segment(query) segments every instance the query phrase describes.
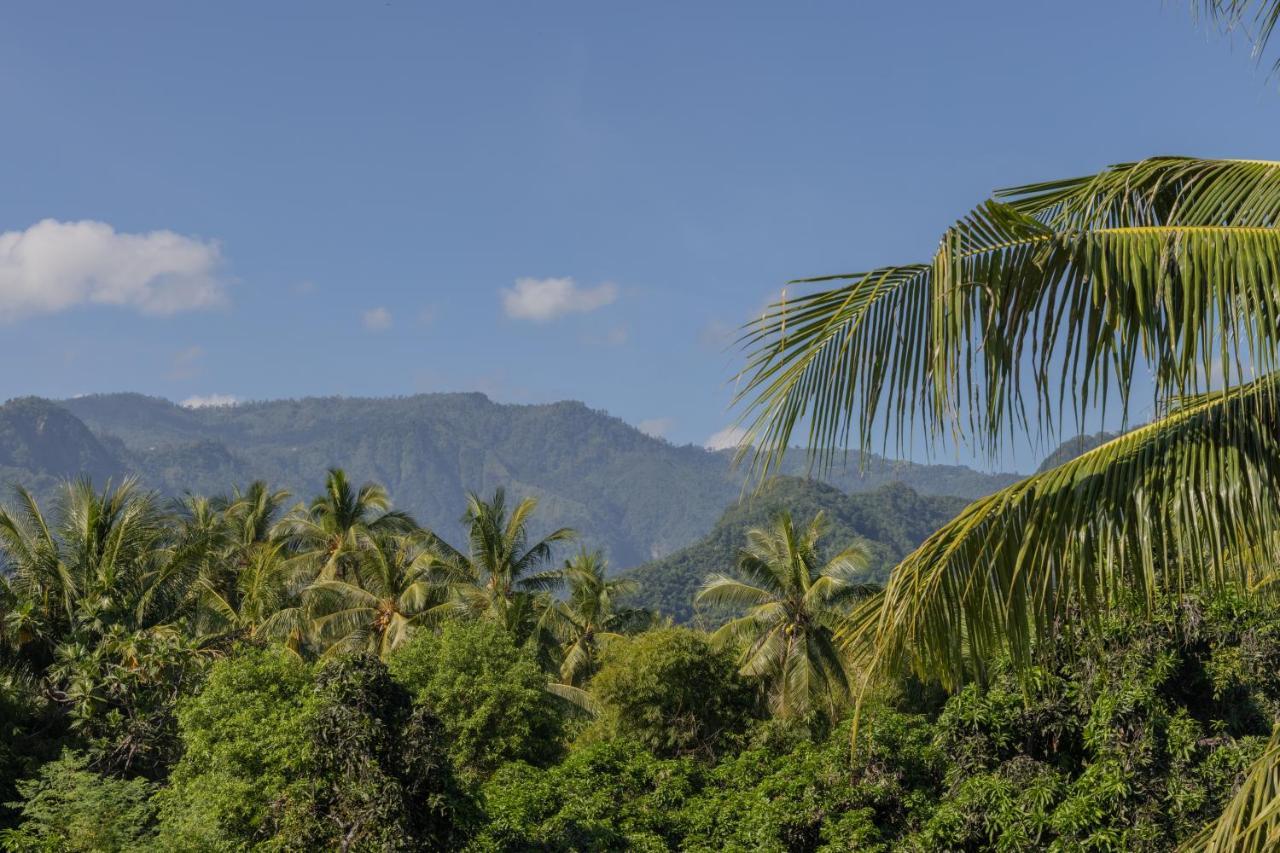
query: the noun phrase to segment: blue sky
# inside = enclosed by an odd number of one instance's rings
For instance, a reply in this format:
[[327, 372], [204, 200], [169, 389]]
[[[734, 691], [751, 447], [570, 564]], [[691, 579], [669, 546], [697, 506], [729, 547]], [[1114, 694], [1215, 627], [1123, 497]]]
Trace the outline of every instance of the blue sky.
[[[227, 394], [241, 400], [322, 394], [383, 395], [478, 389], [503, 402], [578, 399], [680, 442], [701, 442], [730, 423], [731, 377], [740, 359], [725, 346], [729, 331], [758, 312], [786, 279], [926, 258], [942, 228], [995, 187], [1094, 171], [1109, 163], [1158, 154], [1272, 157], [1280, 125], [1280, 86], [1253, 63], [1245, 46], [1194, 28], [1187, 4], [1142, 0], [1074, 3], [980, 0], [968, 3], [319, 3], [28, 3], [9, 6], [0, 33], [0, 171], [0, 397], [134, 390], [178, 400]], [[1024, 448], [1000, 463], [1027, 469], [1040, 451]]]

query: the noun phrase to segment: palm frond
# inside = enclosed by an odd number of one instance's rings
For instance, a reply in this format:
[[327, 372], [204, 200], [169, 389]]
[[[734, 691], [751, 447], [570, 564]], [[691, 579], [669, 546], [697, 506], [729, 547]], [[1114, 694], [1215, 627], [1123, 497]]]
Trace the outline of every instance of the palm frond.
[[1261, 755], [1246, 772], [1243, 780], [1220, 816], [1182, 848], [1187, 853], [1266, 853], [1280, 849], [1280, 728], [1272, 734]]
[[983, 662], [1003, 648], [1020, 667], [1030, 664], [1034, 642], [1054, 634], [1074, 611], [1092, 618], [1121, 606], [1131, 597], [1150, 609], [1160, 591], [1209, 591], [1229, 584], [1252, 585], [1247, 562], [1229, 558], [1251, 547], [1274, 545], [1280, 525], [1280, 380], [1273, 374], [1241, 388], [1217, 393], [1151, 424], [1121, 436], [1057, 468], [1029, 478], [974, 503], [928, 539], [895, 569], [878, 601], [884, 602], [872, 620], [863, 615], [843, 633], [866, 668], [911, 669], [953, 687], [980, 670]]
[[777, 593], [723, 574], [711, 574], [695, 595], [695, 602], [700, 605], [738, 609], [754, 608], [768, 604], [776, 600]]
[[[1276, 0], [1193, 0], [1193, 9], [1227, 33], [1242, 29], [1253, 50], [1255, 57], [1261, 57], [1280, 18], [1280, 2]], [[1280, 60], [1276, 61], [1275, 69], [1280, 71]]]
[[931, 435], [948, 433], [992, 453], [1009, 434], [1026, 429], [1052, 437], [1068, 414], [1081, 421], [1087, 409], [1116, 400], [1126, 418], [1136, 376], [1153, 374], [1153, 402], [1210, 388], [1210, 376], [1222, 373], [1227, 387], [1276, 368], [1280, 341], [1280, 292], [1273, 287], [1280, 248], [1280, 163], [1164, 157], [1112, 167], [1099, 175], [1014, 188], [981, 205], [945, 233], [931, 264], [891, 267], [845, 277], [845, 286], [777, 303], [742, 340], [748, 354], [738, 402], [749, 434], [740, 455], [750, 455], [758, 475], [775, 470], [797, 429], [807, 428], [807, 449], [816, 464], [827, 466], [842, 447], [869, 449], [876, 433], [902, 443], [916, 427]]

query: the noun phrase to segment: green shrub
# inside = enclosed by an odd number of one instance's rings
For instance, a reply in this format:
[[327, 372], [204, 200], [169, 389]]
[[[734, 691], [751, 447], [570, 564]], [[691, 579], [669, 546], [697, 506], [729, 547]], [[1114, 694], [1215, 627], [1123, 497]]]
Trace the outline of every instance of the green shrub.
[[340, 849], [358, 851], [433, 850], [456, 848], [462, 841], [471, 811], [469, 803], [457, 786], [444, 746], [445, 735], [440, 721], [423, 706], [413, 707], [408, 692], [391, 678], [383, 662], [366, 654], [331, 660], [316, 675], [315, 698], [304, 723], [310, 742], [311, 764], [307, 778], [308, 798], [291, 804], [279, 841], [289, 849]]
[[309, 667], [285, 650], [244, 648], [214, 664], [201, 691], [179, 704], [178, 727], [184, 752], [172, 774], [169, 787], [158, 794], [161, 816], [161, 844], [177, 849], [233, 850], [263, 841], [275, 834], [281, 803], [302, 795], [302, 787], [310, 770], [310, 742], [303, 724], [311, 698], [312, 677]]
[[523, 761], [543, 767], [561, 756], [564, 720], [556, 699], [546, 692], [547, 677], [526, 648], [517, 647], [507, 632], [494, 623], [447, 623], [438, 635], [422, 630], [390, 658], [389, 666], [394, 677], [407, 688], [416, 702], [426, 705], [439, 717], [447, 734], [449, 754], [459, 771], [471, 778], [486, 776], [507, 761]]
[[152, 832], [154, 809], [151, 803], [152, 784], [141, 778], [121, 779], [100, 775], [90, 770], [87, 758], [83, 754], [67, 752], [60, 759], [43, 764], [37, 776], [17, 783], [17, 788], [22, 800], [20, 806], [21, 822], [17, 828], [0, 833], [4, 849], [11, 851], [54, 851], [69, 853], [131, 850], [146, 844]]
[[731, 651], [714, 651], [703, 633], [683, 628], [668, 628], [644, 633], [626, 641], [611, 644], [603, 654], [601, 669], [590, 684], [590, 690], [602, 708], [600, 718], [589, 734], [591, 738], [619, 737], [636, 740], [661, 757], [674, 757], [694, 754], [710, 759], [722, 753], [746, 730], [754, 703], [752, 687], [738, 676]]

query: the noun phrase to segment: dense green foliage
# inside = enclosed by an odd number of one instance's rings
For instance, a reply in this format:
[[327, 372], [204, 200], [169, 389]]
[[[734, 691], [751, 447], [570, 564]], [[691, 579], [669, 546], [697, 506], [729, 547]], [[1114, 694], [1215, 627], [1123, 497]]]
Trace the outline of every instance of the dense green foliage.
[[82, 755], [68, 752], [58, 759], [42, 765], [36, 776], [19, 782], [17, 786], [21, 799], [21, 825], [0, 835], [5, 849], [14, 851], [45, 850], [90, 853], [94, 851], [120, 851], [137, 848], [148, 839], [153, 818], [152, 785], [142, 778], [122, 779], [100, 775], [89, 768], [87, 759]]
[[779, 511], [788, 511], [797, 519], [809, 520], [822, 511], [830, 525], [822, 546], [830, 556], [859, 541], [865, 544], [869, 557], [864, 579], [883, 582], [892, 567], [922, 540], [965, 507], [964, 499], [923, 495], [902, 484], [885, 485], [869, 493], [844, 494], [833, 487], [811, 480], [783, 477], [769, 483], [760, 491], [729, 507], [702, 540], [671, 555], [628, 571], [625, 575], [638, 583], [639, 589], [629, 602], [665, 613], [680, 622], [693, 622], [698, 615], [693, 597], [709, 572], [727, 572], [734, 567], [748, 529], [765, 527]]
[[212, 850], [274, 836], [280, 820], [280, 804], [300, 798], [309, 772], [310, 743], [302, 724], [314, 700], [310, 695], [311, 675], [307, 666], [299, 659], [281, 649], [242, 648], [213, 665], [201, 690], [180, 704], [177, 723], [185, 750], [170, 775], [169, 786], [159, 793], [161, 838], [196, 848]]
[[418, 702], [432, 708], [442, 721], [447, 738], [449, 756], [460, 771], [471, 776], [484, 776], [506, 761], [521, 761], [544, 766], [560, 755], [564, 720], [555, 698], [546, 692], [547, 674], [540, 669], [530, 648], [518, 647], [504, 627], [490, 622], [445, 624], [439, 633], [421, 632], [390, 658], [390, 670]]
[[[840, 624], [863, 594], [864, 545], [840, 554], [823, 545], [823, 523], [784, 515], [745, 533], [733, 572], [704, 578], [728, 620], [718, 633], [673, 625], [615, 602], [631, 583], [609, 580], [602, 556], [581, 548], [556, 562], [567, 533], [542, 542], [526, 535], [534, 505], [472, 498], [467, 546], [457, 549], [389, 508], [379, 487], [354, 485], [334, 470], [320, 498], [285, 513], [286, 498], [259, 483], [221, 499], [186, 498], [172, 509], [132, 484], [100, 491], [74, 483], [48, 515], [31, 499], [1, 514], [0, 659], [0, 771], [8, 809], [0, 818], [0, 839], [9, 850], [832, 850], [1037, 849], [1164, 850], [1191, 836], [1217, 813], [1280, 714], [1280, 608], [1245, 597], [1159, 599], [1153, 618], [1117, 615], [1092, 625], [1084, 619], [1040, 651], [1041, 667], [1028, 675], [1004, 656], [990, 662], [984, 678], [949, 697], [912, 680], [877, 684], [862, 713], [855, 749], [835, 715], [847, 712], [855, 679], [839, 646]], [[890, 493], [908, 509], [928, 500], [900, 490]]]
[[1024, 682], [1003, 662], [996, 662], [987, 687], [972, 686], [947, 700], [911, 684], [866, 708], [853, 758], [844, 728], [816, 742], [763, 723], [751, 728], [741, 747], [710, 762], [700, 757], [664, 758], [624, 735], [576, 746], [562, 763], [539, 771], [521, 763], [502, 768], [483, 788], [487, 819], [473, 846], [486, 850], [581, 850], [596, 849], [780, 851], [904, 850], [1168, 850], [1219, 810], [1234, 781], [1262, 745], [1280, 694], [1274, 663], [1280, 647], [1274, 611], [1227, 598], [1207, 606], [1188, 601], [1181, 609], [1166, 608], [1155, 622], [1129, 618], [1110, 621], [1078, 647], [1062, 646], [1032, 682]]
[[[572, 402], [533, 406], [498, 405], [478, 394], [438, 394], [376, 400], [333, 398], [267, 402], [189, 410], [164, 400], [131, 394], [85, 396], [57, 403], [27, 398], [0, 406], [0, 482], [21, 482], [47, 500], [62, 478], [89, 475], [97, 482], [131, 473], [166, 495], [223, 493], [252, 479], [263, 479], [303, 496], [321, 490], [324, 469], [336, 465], [350, 471], [353, 481], [373, 480], [384, 484], [397, 506], [430, 523], [449, 542], [462, 541], [465, 527], [458, 522], [468, 489], [487, 494], [502, 485], [515, 496], [538, 495], [540, 533], [565, 525], [581, 531], [620, 568], [669, 554], [697, 540], [741, 493], [742, 477], [730, 469], [730, 453], [676, 446], [644, 434], [616, 418]], [[868, 491], [890, 482], [901, 482], [922, 493], [976, 497], [1015, 481], [1012, 475], [986, 475], [965, 467], [892, 462], [873, 456], [862, 471], [853, 459], [847, 469], [827, 473], [824, 478], [846, 492]], [[798, 454], [786, 473], [805, 475], [805, 461]]]
[[627, 736], [635, 739], [660, 756], [694, 755], [712, 758], [726, 749], [744, 730], [751, 713], [750, 686], [737, 676], [731, 654], [715, 650], [702, 633], [682, 628], [664, 628], [646, 632], [633, 639], [613, 645], [606, 651], [600, 671], [590, 685], [600, 708], [599, 718], [586, 738]]

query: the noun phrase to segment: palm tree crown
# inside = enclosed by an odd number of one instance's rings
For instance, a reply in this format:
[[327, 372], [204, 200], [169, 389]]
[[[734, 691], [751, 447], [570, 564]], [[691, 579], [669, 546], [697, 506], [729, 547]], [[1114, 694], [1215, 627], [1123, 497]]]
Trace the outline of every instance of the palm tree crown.
[[533, 498], [524, 498], [508, 511], [505, 491], [499, 487], [490, 501], [485, 501], [473, 492], [468, 495], [466, 516], [462, 519], [468, 530], [469, 554], [464, 554], [434, 536], [432, 546], [437, 555], [436, 568], [443, 581], [452, 591], [455, 609], [466, 615], [490, 618], [506, 626], [522, 639], [528, 636], [536, 614], [535, 597], [556, 588], [560, 582], [559, 572], [538, 570], [551, 560], [554, 544], [572, 539], [576, 534], [568, 528], [561, 528], [530, 544], [528, 526], [538, 502]]
[[750, 529], [734, 573], [711, 575], [697, 594], [698, 603], [746, 612], [728, 621], [712, 635], [713, 644], [741, 646], [741, 674], [766, 681], [771, 709], [782, 718], [801, 718], [818, 709], [834, 719], [849, 694], [849, 672], [835, 636], [850, 603], [874, 589], [854, 579], [867, 565], [866, 548], [859, 542], [824, 562], [818, 544], [827, 527], [821, 512], [804, 528], [796, 527], [789, 513], [779, 513], [771, 527]]
[[572, 558], [566, 561], [559, 574], [567, 593], [564, 599], [554, 602], [544, 613], [542, 622], [560, 644], [559, 678], [562, 683], [578, 687], [593, 674], [597, 666], [599, 653], [605, 645], [628, 633], [644, 629], [652, 619], [648, 611], [618, 606], [619, 599], [635, 591], [639, 585], [629, 578], [607, 578], [608, 565], [601, 552], [583, 549]]
[[404, 533], [417, 526], [407, 514], [390, 510], [390, 499], [383, 487], [374, 483], [366, 483], [355, 490], [342, 469], [334, 468], [327, 472], [324, 493], [305, 507], [299, 506], [276, 527], [276, 535], [286, 538], [294, 555], [294, 564], [306, 578], [343, 579], [370, 537], [383, 533]]

